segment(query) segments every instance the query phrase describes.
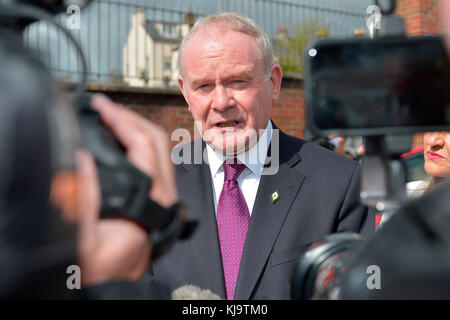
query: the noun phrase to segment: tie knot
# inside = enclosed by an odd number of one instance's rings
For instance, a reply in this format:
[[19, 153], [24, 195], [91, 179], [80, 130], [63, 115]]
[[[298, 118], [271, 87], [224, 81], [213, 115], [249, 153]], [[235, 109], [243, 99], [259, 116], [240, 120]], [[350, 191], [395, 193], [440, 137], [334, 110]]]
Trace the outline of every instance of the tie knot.
[[246, 167], [245, 164], [237, 163], [235, 159], [233, 164], [227, 163], [226, 160], [223, 164], [224, 171], [225, 175], [225, 181], [231, 181], [229, 180], [235, 181]]

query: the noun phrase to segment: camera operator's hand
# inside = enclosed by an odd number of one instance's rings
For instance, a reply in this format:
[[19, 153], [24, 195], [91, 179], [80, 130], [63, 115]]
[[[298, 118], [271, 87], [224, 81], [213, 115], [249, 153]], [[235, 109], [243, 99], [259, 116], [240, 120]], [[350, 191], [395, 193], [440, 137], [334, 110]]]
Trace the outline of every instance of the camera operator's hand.
[[[81, 215], [80, 228], [80, 262], [83, 284], [90, 285], [111, 280], [125, 279], [132, 280], [139, 278], [146, 271], [150, 259], [151, 247], [147, 231], [137, 224], [131, 221], [123, 219], [99, 219], [100, 203], [100, 188], [94, 161], [91, 155], [84, 151], [80, 151], [77, 158], [80, 184], [78, 209]], [[116, 104], [103, 95], [95, 95], [91, 102], [93, 109], [99, 112], [103, 121], [125, 148], [128, 160], [142, 171], [152, 177], [152, 185], [148, 195], [163, 207], [170, 207], [178, 201], [173, 164], [171, 163], [168, 135], [164, 130], [139, 115]]]
[[79, 225], [79, 264], [81, 268], [83, 285], [91, 285], [112, 280], [137, 280], [146, 270], [151, 256], [151, 245], [148, 234], [144, 229], [133, 222], [122, 219], [99, 219], [100, 203], [100, 188], [94, 159], [87, 151], [79, 151], [77, 155], [77, 174], [79, 181], [78, 199]]
[[126, 109], [110, 100], [104, 95], [97, 94], [92, 97], [92, 107], [101, 114], [101, 118], [125, 148], [128, 160], [134, 165], [152, 178], [152, 185], [150, 191], [150, 198], [164, 207], [170, 207], [178, 201], [178, 197], [175, 180], [175, 171], [170, 156], [170, 148], [168, 135], [162, 128], [151, 122], [134, 112]]

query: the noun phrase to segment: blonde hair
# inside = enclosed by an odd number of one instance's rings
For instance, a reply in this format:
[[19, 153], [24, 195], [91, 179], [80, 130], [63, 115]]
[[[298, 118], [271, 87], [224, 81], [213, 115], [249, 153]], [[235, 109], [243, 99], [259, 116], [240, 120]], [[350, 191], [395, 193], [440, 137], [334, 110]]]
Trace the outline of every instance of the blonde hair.
[[183, 78], [183, 71], [181, 61], [182, 55], [187, 42], [197, 33], [204, 28], [214, 26], [228, 26], [231, 30], [245, 34], [254, 38], [257, 44], [258, 56], [263, 65], [264, 73], [268, 79], [270, 76], [273, 64], [273, 50], [271, 42], [267, 35], [255, 21], [239, 13], [220, 13], [213, 15], [207, 16], [199, 19], [190, 30], [181, 42], [178, 57], [178, 65], [180, 72], [180, 74]]

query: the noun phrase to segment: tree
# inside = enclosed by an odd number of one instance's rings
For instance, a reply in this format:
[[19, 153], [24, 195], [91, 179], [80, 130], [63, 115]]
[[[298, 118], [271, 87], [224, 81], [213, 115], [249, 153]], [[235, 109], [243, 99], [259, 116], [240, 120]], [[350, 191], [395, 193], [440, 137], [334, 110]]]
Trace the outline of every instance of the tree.
[[292, 72], [298, 74], [303, 74], [304, 69], [303, 64], [303, 53], [305, 49], [312, 41], [323, 38], [329, 38], [329, 27], [320, 25], [315, 21], [313, 20], [296, 27], [293, 36], [289, 37], [287, 27], [279, 27], [278, 31], [274, 38], [274, 47], [275, 55], [284, 72]]

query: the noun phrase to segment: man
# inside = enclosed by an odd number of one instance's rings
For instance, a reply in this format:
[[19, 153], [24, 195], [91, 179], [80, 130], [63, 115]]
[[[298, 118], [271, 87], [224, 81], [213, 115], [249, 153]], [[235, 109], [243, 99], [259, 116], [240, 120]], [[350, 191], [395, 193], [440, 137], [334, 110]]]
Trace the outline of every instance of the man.
[[[170, 291], [186, 284], [192, 284], [211, 291], [226, 299], [286, 299], [289, 276], [298, 258], [311, 243], [330, 233], [348, 231], [368, 233], [374, 230], [374, 220], [358, 202], [359, 169], [357, 163], [312, 144], [285, 134], [269, 119], [273, 101], [279, 98], [282, 75], [281, 66], [274, 64], [270, 39], [252, 20], [238, 14], [224, 13], [200, 19], [182, 42], [179, 56], [181, 73], [178, 83], [195, 121], [197, 130], [202, 134], [202, 149], [195, 142], [174, 150], [173, 155], [191, 153], [192, 158], [177, 166], [177, 185], [180, 196], [189, 206], [190, 218], [199, 220], [199, 225], [191, 240], [177, 243], [170, 252], [152, 266], [152, 286], [163, 285]], [[193, 159], [206, 148], [204, 161], [200, 164]], [[271, 163], [265, 165], [266, 154]]]

